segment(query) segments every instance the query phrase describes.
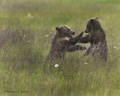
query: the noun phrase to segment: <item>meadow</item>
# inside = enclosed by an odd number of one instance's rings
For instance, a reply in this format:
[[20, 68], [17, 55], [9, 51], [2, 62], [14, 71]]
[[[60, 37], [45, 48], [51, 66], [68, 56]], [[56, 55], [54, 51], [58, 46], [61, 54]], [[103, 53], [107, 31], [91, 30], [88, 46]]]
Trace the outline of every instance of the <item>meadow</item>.
[[[118, 0], [0, 0], [0, 96], [120, 96], [120, 42], [119, 44], [120, 38], [120, 1]], [[102, 62], [98, 60], [94, 62], [93, 58], [89, 56], [83, 58], [82, 56], [86, 51], [78, 51], [66, 54], [65, 60], [63, 65], [59, 65], [59, 67], [55, 68], [54, 63], [50, 64], [45, 62], [45, 59], [49, 51], [52, 39], [54, 36], [55, 31], [55, 27], [59, 25], [67, 25], [76, 32], [76, 37], [80, 32], [85, 30], [86, 26], [88, 20], [94, 17], [98, 17], [101, 24], [106, 33], [108, 48], [108, 59], [106, 63]], [[90, 44], [79, 44], [88, 47]]]

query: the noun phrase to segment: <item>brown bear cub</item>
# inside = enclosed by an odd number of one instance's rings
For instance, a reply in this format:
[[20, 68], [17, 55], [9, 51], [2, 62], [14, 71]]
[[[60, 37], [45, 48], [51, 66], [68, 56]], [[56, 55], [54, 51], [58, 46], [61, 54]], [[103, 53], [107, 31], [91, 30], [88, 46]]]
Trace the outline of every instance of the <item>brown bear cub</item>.
[[[70, 39], [73, 37], [70, 35], [74, 35], [76, 33], [72, 31], [69, 27], [64, 25], [65, 26], [57, 26], [56, 29], [56, 33], [51, 45], [50, 51], [47, 57], [46, 61], [51, 61], [56, 60], [61, 62], [61, 60], [62, 62], [65, 56], [66, 52], [72, 52], [78, 50], [85, 50], [86, 48], [87, 47], [83, 47], [79, 45], [75, 45], [75, 42], [74, 44], [70, 42]], [[82, 37], [82, 33], [79, 37], [80, 39]]]
[[71, 38], [71, 42], [75, 43], [73, 42], [86, 43], [90, 43], [90, 47], [87, 49], [85, 55], [84, 53], [84, 57], [86, 55], [92, 55], [95, 59], [96, 57], [99, 58], [101, 60], [102, 60], [106, 61], [107, 59], [108, 54], [108, 50], [106, 38], [106, 35], [104, 31], [101, 26], [100, 21], [99, 23], [98, 18], [94, 19], [90, 19], [87, 24], [85, 32], [89, 34], [84, 37], [80, 37], [78, 36], [72, 39]]

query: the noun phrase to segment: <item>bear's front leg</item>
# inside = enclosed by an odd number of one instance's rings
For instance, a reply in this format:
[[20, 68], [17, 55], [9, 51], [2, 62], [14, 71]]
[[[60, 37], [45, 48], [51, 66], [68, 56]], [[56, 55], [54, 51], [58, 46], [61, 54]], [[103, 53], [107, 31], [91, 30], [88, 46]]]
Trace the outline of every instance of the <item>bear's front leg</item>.
[[73, 52], [79, 50], [85, 50], [87, 48], [79, 45], [73, 45], [69, 47], [68, 48], [67, 52]]
[[82, 31], [79, 35], [74, 38], [73, 37], [71, 38], [70, 39], [71, 44], [75, 45], [81, 38], [83, 34], [83, 33]]

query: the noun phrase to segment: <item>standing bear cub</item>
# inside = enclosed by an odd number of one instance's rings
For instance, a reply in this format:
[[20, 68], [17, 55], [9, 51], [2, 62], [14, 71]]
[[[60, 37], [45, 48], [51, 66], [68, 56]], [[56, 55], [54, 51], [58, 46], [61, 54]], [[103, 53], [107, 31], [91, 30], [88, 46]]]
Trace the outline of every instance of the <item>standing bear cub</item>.
[[89, 34], [87, 35], [86, 36], [81, 38], [81, 37], [78, 36], [72, 39], [71, 40], [72, 43], [76, 42], [83, 43], [90, 43], [90, 47], [89, 47], [84, 55], [84, 56], [89, 55], [91, 55], [95, 58], [100, 58], [98, 59], [106, 61], [107, 59], [108, 54], [108, 50], [106, 38], [106, 35], [104, 31], [101, 26], [100, 21], [99, 23], [98, 18], [94, 19], [90, 19], [87, 24], [85, 32]]
[[[87, 47], [83, 47], [79, 45], [75, 45], [75, 42], [74, 44], [70, 42], [70, 39], [73, 37], [70, 35], [74, 35], [76, 33], [72, 31], [69, 27], [64, 25], [65, 26], [57, 26], [56, 29], [56, 33], [51, 45], [50, 51], [48, 55], [46, 60], [49, 61], [51, 61], [56, 60], [61, 62], [61, 60], [62, 62], [65, 56], [66, 52], [72, 52], [78, 50], [85, 50], [86, 48]], [[81, 38], [83, 34], [80, 34], [79, 38]]]

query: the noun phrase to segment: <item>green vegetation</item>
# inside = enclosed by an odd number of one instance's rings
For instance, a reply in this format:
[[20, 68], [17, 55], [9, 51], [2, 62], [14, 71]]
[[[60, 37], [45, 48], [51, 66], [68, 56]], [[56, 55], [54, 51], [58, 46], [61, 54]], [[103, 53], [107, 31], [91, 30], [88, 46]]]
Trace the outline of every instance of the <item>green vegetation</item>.
[[[119, 33], [120, 31], [120, 4], [119, 0], [0, 0], [0, 96], [120, 96], [120, 62], [119, 57], [120, 59], [120, 43], [119, 45], [120, 37]], [[109, 52], [108, 60], [106, 64], [100, 61], [93, 62], [92, 58], [88, 56], [83, 59], [81, 56], [83, 55], [85, 51], [78, 51], [71, 53], [67, 53], [64, 64], [56, 68], [53, 66], [56, 64], [50, 64], [44, 62], [47, 55], [49, 51], [52, 38], [55, 31], [55, 27], [58, 25], [67, 25], [71, 27], [71, 29], [75, 30], [77, 36], [81, 31], [85, 30], [86, 25], [88, 20], [94, 17], [98, 17], [106, 33], [107, 37]], [[89, 46], [89, 44], [85, 44], [84, 46]]]

